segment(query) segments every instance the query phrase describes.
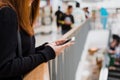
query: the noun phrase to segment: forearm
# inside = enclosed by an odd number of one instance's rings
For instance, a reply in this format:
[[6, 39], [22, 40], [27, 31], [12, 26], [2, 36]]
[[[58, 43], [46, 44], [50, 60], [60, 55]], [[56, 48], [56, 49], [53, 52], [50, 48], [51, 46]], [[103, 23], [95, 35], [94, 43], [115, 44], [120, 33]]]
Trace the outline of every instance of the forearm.
[[6, 65], [5, 63], [1, 69], [0, 67], [0, 78], [3, 77], [7, 77], [20, 76], [24, 74], [25, 74], [33, 69], [40, 64], [44, 62], [48, 62], [47, 61], [55, 58], [55, 54], [51, 47], [47, 46], [44, 50], [38, 52], [40, 53], [38, 54], [31, 55], [27, 57], [20, 57], [22, 58], [19, 57], [14, 59], [7, 62], [6, 61]]

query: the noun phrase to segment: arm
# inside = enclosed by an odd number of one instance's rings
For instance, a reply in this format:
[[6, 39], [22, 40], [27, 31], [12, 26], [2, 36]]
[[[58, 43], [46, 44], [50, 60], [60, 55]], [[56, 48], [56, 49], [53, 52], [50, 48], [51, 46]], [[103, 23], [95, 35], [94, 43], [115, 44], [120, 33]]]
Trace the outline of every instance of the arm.
[[72, 24], [74, 24], [74, 18], [75, 17], [71, 16]]
[[45, 48], [48, 43], [48, 42], [45, 43], [35, 48], [36, 53], [41, 50], [45, 49]]
[[57, 16], [57, 10], [55, 13], [55, 16]]
[[64, 13], [63, 13], [59, 21], [60, 24], [64, 25], [65, 23], [64, 22], [65, 18]]
[[49, 46], [45, 47], [46, 48], [41, 51], [38, 52], [41, 54], [36, 54], [25, 57], [17, 57], [16, 53], [17, 51], [16, 52], [17, 44], [17, 28], [18, 30], [17, 16], [15, 12], [10, 8], [9, 7], [5, 7], [0, 10], [0, 35], [1, 39], [0, 40], [0, 51], [1, 49], [0, 54], [0, 78], [5, 77], [9, 77], [20, 76], [30, 71], [40, 64], [44, 62], [46, 62], [51, 59], [55, 58], [55, 54], [54, 50], [50, 47]]
[[114, 50], [109, 50], [111, 49], [108, 50], [109, 54], [115, 54], [117, 52]]

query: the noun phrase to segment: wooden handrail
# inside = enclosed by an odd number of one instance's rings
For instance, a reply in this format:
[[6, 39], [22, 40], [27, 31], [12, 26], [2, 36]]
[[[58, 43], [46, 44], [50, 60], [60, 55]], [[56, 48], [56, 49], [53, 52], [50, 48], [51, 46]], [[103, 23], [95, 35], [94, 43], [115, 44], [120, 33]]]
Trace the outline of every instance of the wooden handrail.
[[48, 67], [48, 63], [44, 63], [40, 65], [33, 70], [25, 76], [23, 80], [50, 80]]

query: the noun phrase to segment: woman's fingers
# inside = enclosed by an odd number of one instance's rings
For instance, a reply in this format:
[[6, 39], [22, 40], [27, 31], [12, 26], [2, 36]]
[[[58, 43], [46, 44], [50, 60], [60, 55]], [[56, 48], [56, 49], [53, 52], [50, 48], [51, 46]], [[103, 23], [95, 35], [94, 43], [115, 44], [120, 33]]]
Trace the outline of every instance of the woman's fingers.
[[66, 40], [67, 39], [62, 39], [60, 40], [59, 40], [55, 42], [57, 46], [58, 45], [59, 45], [65, 42]]
[[59, 55], [62, 53], [62, 50], [63, 52], [65, 48], [69, 47], [75, 43], [73, 42], [68, 42], [68, 43], [61, 45], [55, 45], [55, 43], [48, 44], [48, 46], [51, 46], [55, 52], [57, 57]]
[[70, 47], [70, 46], [74, 44], [74, 42], [69, 42], [61, 46], [64, 48]]

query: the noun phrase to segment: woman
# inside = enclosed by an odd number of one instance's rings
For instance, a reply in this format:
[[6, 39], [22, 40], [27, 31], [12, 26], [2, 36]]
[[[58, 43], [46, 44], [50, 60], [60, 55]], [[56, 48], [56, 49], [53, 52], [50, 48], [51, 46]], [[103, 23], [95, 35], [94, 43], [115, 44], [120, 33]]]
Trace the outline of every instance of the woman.
[[[35, 67], [44, 62], [46, 62], [50, 60], [55, 58], [55, 56], [57, 56], [67, 47], [68, 47], [74, 43], [72, 43], [70, 42], [66, 44], [62, 45], [59, 45], [65, 41], [66, 40], [60, 40], [49, 44], [45, 44], [36, 48], [35, 47], [35, 40], [34, 35], [33, 26], [36, 20], [37, 14], [38, 14], [39, 4], [40, 0], [4, 0], [0, 0], [0, 38], [1, 36], [0, 43], [0, 80], [22, 80], [22, 76], [35, 68]], [[19, 30], [21, 36], [22, 48], [22, 57], [20, 56], [18, 56], [18, 48], [17, 31]]]
[[110, 59], [109, 68], [110, 70], [115, 69], [114, 64], [117, 63], [115, 57], [116, 53], [117, 55], [117, 50], [116, 49], [118, 48], [120, 40], [119, 42], [119, 37], [120, 36], [116, 35], [111, 36], [113, 37], [113, 39], [111, 43], [110, 44], [108, 52], [110, 54], [108, 54]]

